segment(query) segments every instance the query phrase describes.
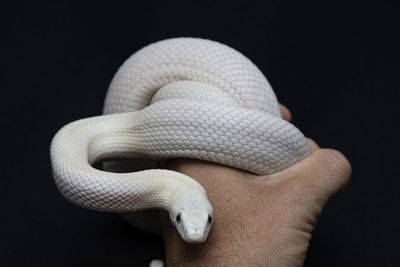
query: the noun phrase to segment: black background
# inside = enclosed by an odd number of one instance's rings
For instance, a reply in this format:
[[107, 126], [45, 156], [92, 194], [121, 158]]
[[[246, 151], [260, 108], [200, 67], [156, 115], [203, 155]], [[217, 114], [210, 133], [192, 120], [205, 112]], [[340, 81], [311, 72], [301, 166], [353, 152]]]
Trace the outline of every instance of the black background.
[[153, 257], [163, 257], [163, 245], [161, 239], [142, 233], [131, 228], [116, 215], [85, 210], [68, 203], [58, 192], [52, 179], [49, 161], [49, 143], [56, 130], [67, 123], [77, 119], [101, 114], [104, 97], [110, 81], [118, 67], [129, 55], [149, 43], [171, 37], [187, 36], [202, 37], [222, 42], [240, 51], [252, 60], [266, 75], [276, 92], [280, 101], [290, 108], [294, 116], [294, 124], [324, 147], [336, 148], [344, 153], [353, 164], [353, 177], [347, 189], [328, 203], [314, 231], [305, 266], [399, 266], [399, 166], [398, 132], [399, 70], [399, 47], [400, 3], [380, 1], [373, 5], [356, 5], [352, 2], [302, 1], [292, 4], [283, 1], [235, 2], [197, 1], [152, 1], [124, 4], [115, 2], [99, 3], [57, 1], [46, 3], [30, 2], [1, 3], [1, 80], [1, 184], [0, 188], [1, 208], [0, 266], [115, 266], [119, 265], [146, 266]]

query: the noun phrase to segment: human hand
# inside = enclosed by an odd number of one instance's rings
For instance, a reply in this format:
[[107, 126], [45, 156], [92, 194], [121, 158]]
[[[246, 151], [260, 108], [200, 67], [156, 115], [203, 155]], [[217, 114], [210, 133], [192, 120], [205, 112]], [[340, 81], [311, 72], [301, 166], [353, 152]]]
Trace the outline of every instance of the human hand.
[[[309, 138], [312, 152], [309, 156], [293, 166], [280, 172], [270, 175], [259, 176], [236, 169], [208, 162], [188, 159], [175, 159], [168, 162], [168, 167], [194, 178], [204, 187], [214, 208], [214, 220], [212, 229], [205, 243], [194, 245], [186, 243], [181, 239], [175, 228], [171, 226], [168, 215], [162, 213], [163, 237], [165, 242], [167, 261], [167, 266], [302, 266], [311, 236], [312, 229], [327, 200], [347, 184], [351, 173], [351, 165], [340, 152], [330, 149], [320, 149], [316, 143]], [[290, 121], [291, 117], [290, 113], [285, 107], [281, 106], [283, 118]]]

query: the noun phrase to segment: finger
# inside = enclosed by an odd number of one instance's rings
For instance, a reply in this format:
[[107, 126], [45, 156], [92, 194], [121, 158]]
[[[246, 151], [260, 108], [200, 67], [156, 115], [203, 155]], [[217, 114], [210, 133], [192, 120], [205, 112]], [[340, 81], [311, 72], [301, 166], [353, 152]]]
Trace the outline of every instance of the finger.
[[299, 194], [302, 198], [316, 201], [323, 205], [326, 201], [344, 187], [349, 181], [351, 173], [351, 165], [344, 155], [339, 151], [331, 149], [315, 149], [310, 155], [298, 163], [287, 169], [279, 173], [275, 174], [277, 180], [281, 179], [286, 181], [293, 192]]
[[289, 123], [292, 119], [292, 117], [291, 113], [287, 107], [281, 104], [280, 105], [280, 109], [283, 119], [289, 121]]
[[311, 148], [311, 151], [313, 151], [317, 149], [319, 149], [319, 145], [312, 139], [311, 138], [307, 138]]

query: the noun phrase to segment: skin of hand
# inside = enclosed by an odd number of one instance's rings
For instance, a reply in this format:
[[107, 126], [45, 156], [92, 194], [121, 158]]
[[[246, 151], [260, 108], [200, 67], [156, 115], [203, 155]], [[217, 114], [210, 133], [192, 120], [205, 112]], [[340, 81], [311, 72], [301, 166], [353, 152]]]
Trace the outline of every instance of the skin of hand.
[[[204, 187], [213, 206], [214, 210], [213, 226], [206, 242], [196, 245], [185, 243], [170, 222], [168, 216], [165, 212], [161, 213], [162, 226], [165, 245], [167, 266], [302, 266], [304, 261], [314, 225], [327, 200], [340, 190], [348, 183], [351, 173], [351, 166], [349, 162], [340, 152], [330, 149], [322, 149], [313, 141], [309, 139], [312, 150], [310, 155], [298, 163], [280, 172], [262, 176], [252, 174], [236, 169], [204, 161], [187, 159], [176, 159], [168, 161], [167, 167], [193, 177]], [[291, 114], [285, 107], [281, 105], [282, 117], [290, 122]]]

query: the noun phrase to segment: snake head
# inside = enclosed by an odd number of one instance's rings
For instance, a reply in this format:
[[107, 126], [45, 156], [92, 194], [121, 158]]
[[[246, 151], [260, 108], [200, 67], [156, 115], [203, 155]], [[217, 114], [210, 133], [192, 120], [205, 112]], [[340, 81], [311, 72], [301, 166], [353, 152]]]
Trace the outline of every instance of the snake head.
[[208, 200], [205, 192], [201, 192], [197, 191], [188, 191], [181, 193], [176, 197], [173, 205], [170, 211], [170, 219], [184, 241], [190, 243], [202, 243], [207, 239], [213, 220], [213, 208]]

